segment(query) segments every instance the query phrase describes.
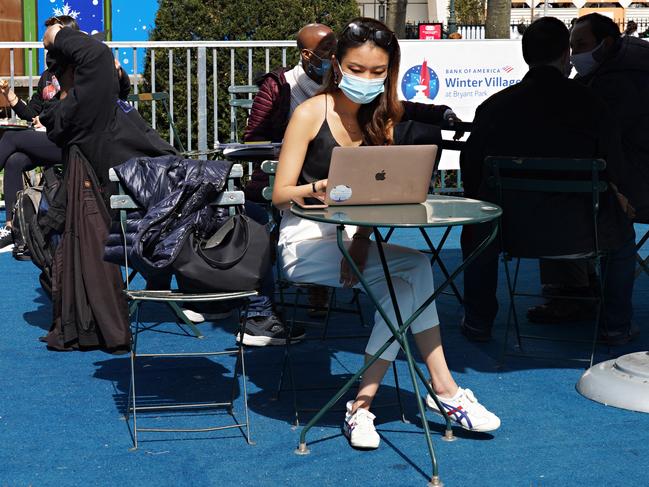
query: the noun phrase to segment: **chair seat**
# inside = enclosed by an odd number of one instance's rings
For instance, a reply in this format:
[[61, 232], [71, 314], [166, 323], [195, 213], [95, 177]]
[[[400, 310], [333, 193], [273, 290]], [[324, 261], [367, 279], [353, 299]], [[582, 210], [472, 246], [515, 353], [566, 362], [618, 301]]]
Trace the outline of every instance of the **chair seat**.
[[544, 259], [559, 260], [567, 260], [582, 259], [595, 257], [598, 254], [595, 252], [581, 252], [583, 253], [578, 253], [566, 255], [554, 256], [545, 256], [539, 257]]
[[191, 302], [214, 301], [222, 301], [250, 297], [258, 295], [257, 291], [222, 292], [212, 293], [184, 293], [176, 291], [164, 290], [133, 290], [135, 291], [126, 290], [125, 293], [129, 300], [140, 301], [164, 301]]

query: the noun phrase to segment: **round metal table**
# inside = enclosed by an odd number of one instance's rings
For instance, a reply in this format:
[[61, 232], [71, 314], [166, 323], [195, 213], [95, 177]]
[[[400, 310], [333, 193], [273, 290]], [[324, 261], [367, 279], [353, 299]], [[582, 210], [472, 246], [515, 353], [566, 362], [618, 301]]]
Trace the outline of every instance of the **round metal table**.
[[[394, 335], [379, 350], [332, 398], [311, 420], [301, 431], [297, 454], [309, 454], [305, 435], [320, 419], [353, 385], [393, 342], [397, 341], [405, 354], [416, 397], [432, 465], [431, 485], [442, 486], [424, 407], [417, 380], [419, 378], [427, 391], [436, 402], [440, 410], [444, 410], [426, 377], [414, 360], [405, 334], [411, 324], [496, 237], [498, 230], [498, 224], [502, 211], [497, 205], [476, 200], [451, 196], [432, 195], [422, 204], [349, 206], [332, 206], [322, 209], [306, 209], [293, 205], [290, 210], [296, 217], [337, 225], [337, 243], [343, 257], [347, 261], [362, 287]], [[384, 241], [379, 228], [409, 228], [418, 229], [430, 243], [425, 229], [433, 227], [449, 227], [480, 224], [492, 224], [491, 232], [469, 256], [450, 274], [445, 273], [446, 278], [423, 304], [409, 317], [402, 317], [398, 306], [389, 268], [383, 249]], [[344, 234], [345, 225], [359, 226], [372, 228], [396, 319], [396, 325], [389, 317], [349, 254], [345, 245]], [[446, 430], [444, 438], [450, 442], [454, 439], [450, 418], [446, 414]], [[433, 254], [435, 260], [438, 256], [440, 247]]]
[[0, 123], [0, 132], [5, 131], [16, 131], [29, 130], [33, 130], [33, 128], [27, 125], [17, 124], [4, 124]]

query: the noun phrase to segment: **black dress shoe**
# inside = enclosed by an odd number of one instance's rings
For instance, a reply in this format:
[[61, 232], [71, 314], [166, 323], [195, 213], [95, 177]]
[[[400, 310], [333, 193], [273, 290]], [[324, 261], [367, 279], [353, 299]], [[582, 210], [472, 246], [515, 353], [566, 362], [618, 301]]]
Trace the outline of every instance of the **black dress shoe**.
[[484, 343], [489, 342], [492, 338], [491, 334], [491, 330], [487, 330], [475, 328], [467, 324], [465, 318], [463, 318], [460, 324], [460, 330], [462, 335], [469, 341], [473, 342]]
[[32, 259], [30, 251], [25, 247], [23, 246], [19, 246], [21, 247], [14, 246], [12, 253], [13, 258], [19, 261], [31, 261]]
[[596, 315], [596, 305], [591, 302], [570, 301], [561, 299], [551, 299], [546, 304], [530, 307], [527, 311], [527, 317], [530, 322], [540, 324], [553, 324], [582, 321], [589, 321], [594, 319]]
[[633, 321], [626, 329], [614, 330], [608, 330], [605, 332], [601, 329], [598, 339], [599, 343], [610, 346], [620, 346], [625, 345], [637, 339], [640, 334], [639, 327]]

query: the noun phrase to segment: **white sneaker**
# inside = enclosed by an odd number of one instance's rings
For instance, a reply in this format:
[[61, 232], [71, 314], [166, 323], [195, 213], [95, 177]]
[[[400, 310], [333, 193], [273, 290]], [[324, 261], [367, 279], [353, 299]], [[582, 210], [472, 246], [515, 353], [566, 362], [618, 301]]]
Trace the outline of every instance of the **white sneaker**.
[[374, 426], [375, 415], [368, 410], [363, 408], [359, 408], [352, 414], [352, 408], [354, 400], [346, 402], [346, 410], [345, 420], [343, 424], [343, 432], [348, 439], [352, 447], [363, 449], [377, 449], [380, 443], [380, 437]]
[[232, 315], [232, 309], [226, 312], [220, 313], [201, 313], [191, 310], [187, 309], [183, 309], [183, 312], [187, 318], [194, 323], [201, 323], [205, 321], [213, 321], [220, 320], [228, 318]]
[[[501, 423], [499, 418], [480, 404], [471, 390], [459, 388], [454, 397], [450, 398], [437, 397], [444, 408], [446, 413], [452, 420], [463, 428], [471, 431], [484, 432], [493, 431], [499, 428]], [[429, 394], [426, 398], [426, 403], [429, 408], [436, 413], [441, 414], [437, 405]]]
[[203, 314], [187, 309], [183, 309], [184, 314], [188, 320], [194, 323], [201, 323], [205, 321], [205, 317]]

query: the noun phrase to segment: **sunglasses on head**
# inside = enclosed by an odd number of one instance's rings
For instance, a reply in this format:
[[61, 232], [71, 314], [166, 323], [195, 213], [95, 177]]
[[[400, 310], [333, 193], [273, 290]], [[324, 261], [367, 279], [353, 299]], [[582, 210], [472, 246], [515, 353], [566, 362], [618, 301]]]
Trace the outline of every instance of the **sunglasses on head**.
[[392, 31], [375, 29], [373, 28], [355, 23], [351, 23], [342, 31], [342, 36], [346, 36], [355, 41], [359, 42], [363, 42], [370, 40], [379, 46], [387, 49], [392, 43], [394, 39], [394, 35]]

